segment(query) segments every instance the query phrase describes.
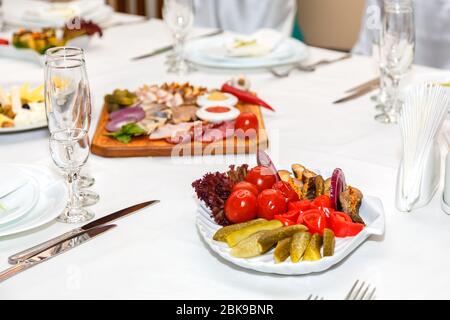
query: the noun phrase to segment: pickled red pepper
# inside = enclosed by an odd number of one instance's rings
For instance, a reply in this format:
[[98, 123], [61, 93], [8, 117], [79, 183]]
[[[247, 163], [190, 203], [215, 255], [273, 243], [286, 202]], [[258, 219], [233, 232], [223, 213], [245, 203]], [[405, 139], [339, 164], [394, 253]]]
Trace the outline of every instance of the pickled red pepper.
[[268, 109], [272, 111], [276, 110], [273, 108], [268, 104], [267, 103], [251, 93], [247, 91], [241, 90], [230, 85], [225, 83], [222, 87], [221, 90], [223, 92], [232, 94], [242, 101], [250, 104], [254, 104]]

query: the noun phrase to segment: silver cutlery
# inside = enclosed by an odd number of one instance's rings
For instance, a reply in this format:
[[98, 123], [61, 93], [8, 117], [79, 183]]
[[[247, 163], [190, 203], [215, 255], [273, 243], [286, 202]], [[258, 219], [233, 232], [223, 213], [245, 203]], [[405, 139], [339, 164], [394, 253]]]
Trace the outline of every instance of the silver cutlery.
[[19, 183], [18, 183], [14, 185], [10, 188], [7, 189], [7, 190], [2, 193], [0, 193], [0, 199], [4, 198], [9, 195], [13, 193], [21, 188], [26, 184], [27, 184], [27, 182], [26, 180]]
[[[173, 45], [169, 45], [156, 49], [149, 53], [138, 56], [131, 58], [132, 61], [135, 61], [147, 58], [158, 55], [164, 53], [173, 49]], [[191, 38], [191, 40], [194, 39], [198, 39], [203, 38], [210, 37], [221, 34], [225, 31], [221, 30], [216, 30], [216, 31], [206, 34]]]
[[374, 296], [376, 290], [375, 286], [371, 287], [370, 284], [364, 282], [364, 281], [360, 283], [358, 279], [354, 284], [349, 292], [345, 298], [345, 300], [371, 300]]
[[269, 68], [269, 70], [274, 76], [282, 78], [285, 77], [289, 76], [292, 71], [294, 70], [298, 70], [306, 72], [314, 72], [318, 66], [325, 65], [327, 65], [344, 60], [351, 58], [352, 54], [345, 54], [345, 55], [338, 58], [329, 60], [330, 59], [324, 59], [308, 65], [296, 64], [293, 65], [288, 69], [284, 71], [280, 71], [275, 68]]
[[333, 102], [333, 104], [338, 104], [343, 103], [348, 101], [353, 100], [362, 96], [378, 88], [379, 86], [379, 84], [372, 84], [374, 85], [367, 86], [355, 91], [352, 93], [348, 95]]
[[322, 297], [317, 296], [316, 294], [315, 296], [312, 294], [308, 296], [307, 300], [324, 300], [324, 298]]
[[29, 257], [15, 265], [1, 272], [0, 273], [0, 283], [19, 273], [59, 255], [72, 249], [116, 227], [116, 225], [107, 225], [89, 229], [78, 234], [73, 237], [64, 240], [34, 255]]
[[373, 79], [358, 85], [349, 89], [344, 92], [346, 93], [350, 93], [363, 89], [367, 87], [371, 87], [371, 86], [379, 84], [380, 80], [380, 78], [378, 77]]
[[20, 252], [9, 257], [8, 262], [11, 264], [18, 264], [32, 257], [49, 248], [54, 246], [59, 243], [66, 240], [77, 236], [93, 228], [104, 225], [111, 222], [123, 217], [127, 216], [137, 211], [146, 207], [154, 204], [159, 203], [159, 200], [152, 200], [140, 204], [134, 205], [103, 217], [95, 220], [79, 228], [74, 229], [59, 236], [37, 245]]

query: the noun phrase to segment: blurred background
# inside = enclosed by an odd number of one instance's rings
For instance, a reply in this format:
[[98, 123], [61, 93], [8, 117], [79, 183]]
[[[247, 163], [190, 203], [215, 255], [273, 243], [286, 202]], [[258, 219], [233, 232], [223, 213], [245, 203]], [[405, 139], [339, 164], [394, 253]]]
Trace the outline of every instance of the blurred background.
[[[358, 38], [359, 34], [366, 1], [362, 0], [299, 0], [295, 1], [285, 0], [270, 0], [276, 8], [286, 7], [293, 16], [292, 34], [297, 38], [299, 38], [309, 45], [319, 47], [347, 51], [351, 50]], [[162, 18], [162, 12], [163, 0], [106, 0], [117, 12], [127, 13], [145, 16], [149, 18]], [[208, 6], [208, 2], [217, 4], [220, 0], [201, 0], [196, 2], [196, 10], [197, 20], [201, 18], [204, 21], [195, 21], [198, 26], [208, 26], [203, 17], [210, 12], [198, 12], [204, 11], [202, 7]], [[270, 1], [251, 1], [254, 6], [263, 4], [261, 3]], [[221, 1], [224, 2], [236, 2], [232, 0]], [[288, 24], [292, 21], [287, 21]]]

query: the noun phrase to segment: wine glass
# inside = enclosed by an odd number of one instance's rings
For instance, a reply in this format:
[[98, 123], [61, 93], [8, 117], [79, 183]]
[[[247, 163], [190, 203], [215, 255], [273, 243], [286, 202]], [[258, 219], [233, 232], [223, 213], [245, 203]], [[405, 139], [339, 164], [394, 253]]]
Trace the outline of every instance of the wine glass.
[[[95, 179], [88, 175], [80, 175], [78, 180], [79, 186], [79, 194], [78, 194], [80, 201], [83, 206], [90, 206], [96, 204], [99, 200], [99, 195], [92, 191], [84, 189], [88, 188], [94, 185]], [[79, 59], [85, 61], [85, 58], [83, 49], [76, 47], [65, 46], [63, 47], [59, 47], [49, 48], [45, 53], [45, 61], [47, 62], [53, 59], [58, 58], [70, 58]], [[86, 77], [86, 81], [88, 81], [87, 76]]]
[[[84, 60], [74, 58], [56, 57], [46, 62], [45, 79], [45, 103], [49, 130], [52, 135], [50, 144], [53, 160], [57, 155], [60, 160], [71, 161], [71, 159], [77, 163], [82, 163], [71, 158], [82, 141], [84, 149], [89, 147], [89, 142], [87, 135], [90, 126], [91, 118], [91, 104], [89, 86], [86, 73]], [[69, 184], [73, 193], [68, 208], [71, 209], [70, 203], [75, 203], [77, 207], [81, 205], [79, 197], [80, 193], [78, 189], [79, 170], [71, 169], [67, 169], [67, 165], [61, 165], [61, 161], [56, 164], [65, 172]], [[83, 215], [77, 218], [69, 218], [63, 214], [60, 220], [67, 222], [80, 222], [93, 217], [85, 211], [82, 211]], [[64, 147], [67, 154], [65, 156], [61, 154]], [[77, 167], [81, 169], [82, 164]], [[79, 208], [75, 209], [81, 212]], [[74, 197], [77, 198], [75, 202]]]
[[92, 219], [94, 214], [81, 206], [78, 197], [78, 185], [79, 173], [82, 167], [87, 161], [89, 155], [90, 149], [88, 131], [81, 129], [75, 128], [73, 129], [60, 129], [51, 133], [50, 142], [50, 150], [54, 163], [67, 175], [68, 179], [69, 198], [66, 207], [63, 212], [58, 218], [59, 221], [67, 223], [81, 223]]
[[380, 53], [381, 64], [386, 75], [387, 89], [386, 103], [382, 113], [375, 117], [376, 120], [385, 123], [395, 123], [397, 122], [402, 103], [399, 97], [399, 88], [400, 82], [406, 73], [411, 67], [414, 59], [415, 39], [414, 10], [411, 0], [385, 0], [384, 5], [384, 12], [383, 25], [381, 37], [381, 55]]
[[163, 19], [168, 26], [172, 33], [174, 44], [173, 57], [169, 62], [169, 67], [168, 71], [182, 75], [188, 73], [191, 69], [184, 56], [184, 45], [188, 34], [193, 25], [194, 19], [194, 11], [193, 0], [165, 0], [163, 10]]

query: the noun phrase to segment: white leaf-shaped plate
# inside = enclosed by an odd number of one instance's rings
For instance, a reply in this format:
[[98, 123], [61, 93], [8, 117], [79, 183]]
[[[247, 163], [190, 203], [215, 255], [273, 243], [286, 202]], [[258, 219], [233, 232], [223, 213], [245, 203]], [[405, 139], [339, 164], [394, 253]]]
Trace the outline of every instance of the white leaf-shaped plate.
[[382, 235], [384, 231], [385, 220], [384, 211], [381, 201], [376, 197], [365, 196], [360, 209], [360, 215], [364, 219], [366, 226], [357, 236], [345, 238], [336, 238], [335, 254], [331, 257], [326, 257], [316, 261], [302, 261], [294, 264], [289, 259], [282, 263], [276, 264], [273, 258], [273, 249], [267, 253], [261, 256], [252, 258], [236, 258], [230, 255], [231, 250], [226, 243], [216, 241], [212, 239], [214, 234], [221, 227], [213, 221], [210, 215], [210, 210], [206, 208], [205, 203], [200, 203], [197, 212], [197, 226], [202, 237], [209, 247], [221, 257], [230, 262], [241, 267], [266, 273], [271, 273], [287, 275], [299, 275], [325, 271], [342, 260], [372, 235]]

